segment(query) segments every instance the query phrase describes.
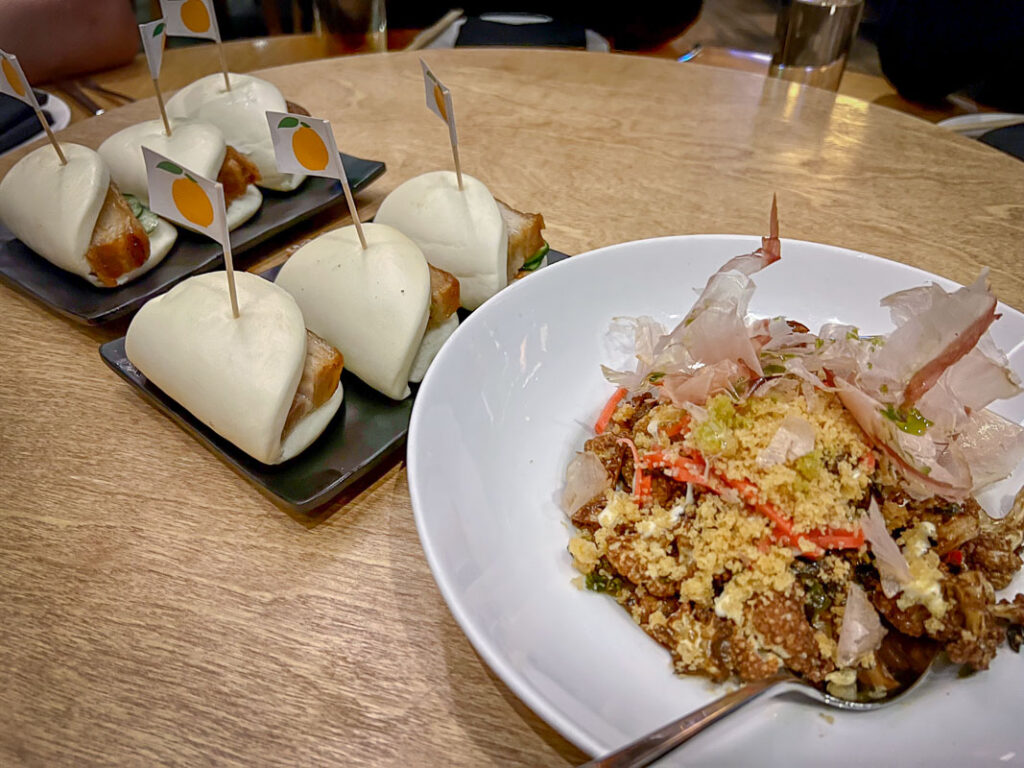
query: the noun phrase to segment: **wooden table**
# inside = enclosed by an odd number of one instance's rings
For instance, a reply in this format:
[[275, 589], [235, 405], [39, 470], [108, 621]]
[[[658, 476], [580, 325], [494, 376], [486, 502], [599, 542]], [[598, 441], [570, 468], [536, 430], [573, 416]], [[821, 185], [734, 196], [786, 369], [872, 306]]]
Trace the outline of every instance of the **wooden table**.
[[[298, 34], [230, 41], [224, 44], [225, 57], [232, 72], [244, 72], [349, 54], [334, 37], [315, 34]], [[917, 116], [934, 122], [968, 112], [988, 109], [961, 97], [939, 106], [926, 106], [904, 100], [885, 79], [847, 69], [840, 84], [839, 93]], [[165, 50], [161, 73], [161, 87], [168, 93], [220, 67], [216, 46], [209, 43]], [[140, 53], [130, 65], [92, 75], [97, 83], [137, 99], [148, 98], [154, 93], [145, 56]], [[764, 75], [768, 72], [768, 55], [706, 44], [688, 64], [719, 67]], [[701, 39], [699, 25], [678, 38], [640, 55], [674, 59], [690, 51], [694, 44]], [[389, 50], [399, 50], [413, 39], [415, 30], [389, 30]], [[71, 109], [73, 123], [88, 118], [93, 114], [63, 94]], [[87, 90], [87, 94], [103, 108], [119, 107], [119, 100]], [[44, 89], [53, 90], [56, 86], [43, 84]]]
[[[316, 519], [296, 519], [282, 512], [131, 391], [98, 359], [97, 345], [123, 330], [78, 328], [7, 288], [0, 291], [0, 765], [170, 764], [283, 765], [345, 764], [564, 765], [585, 757], [530, 712], [476, 656], [436, 590], [416, 536], [404, 469], [393, 467], [355, 498], [332, 506]], [[996, 292], [1008, 303], [1024, 310], [1024, 166], [1007, 156], [904, 115], [845, 97], [712, 67], [682, 66], [650, 58], [548, 51], [462, 50], [430, 52], [426, 58], [455, 93], [464, 168], [513, 205], [544, 211], [551, 245], [570, 253], [636, 238], [695, 232], [763, 233], [771, 194], [778, 192], [783, 236], [841, 245], [923, 267], [964, 283], [988, 264]], [[405, 178], [450, 164], [444, 128], [425, 108], [416, 53], [339, 58], [265, 72], [290, 97], [332, 121], [344, 151], [387, 161], [388, 173], [359, 197], [364, 217], [372, 215], [381, 198]], [[153, 103], [139, 103], [72, 126], [63, 137], [95, 146], [111, 131], [155, 113]], [[259, 258], [271, 259], [307, 228], [268, 245]]]

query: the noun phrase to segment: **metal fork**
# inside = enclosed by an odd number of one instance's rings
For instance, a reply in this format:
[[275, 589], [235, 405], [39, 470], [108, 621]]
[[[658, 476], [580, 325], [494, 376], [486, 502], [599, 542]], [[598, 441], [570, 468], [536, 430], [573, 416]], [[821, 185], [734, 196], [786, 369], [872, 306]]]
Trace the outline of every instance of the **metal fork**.
[[82, 91], [78, 84], [72, 81], [61, 80], [57, 82], [57, 87], [67, 96], [93, 115], [96, 116], [103, 114], [106, 110]]
[[769, 698], [788, 692], [796, 692], [834, 708], [850, 711], [872, 711], [894, 703], [918, 687], [931, 669], [930, 664], [913, 683], [896, 694], [877, 701], [863, 702], [844, 700], [821, 691], [788, 672], [781, 672], [772, 677], [756, 681], [723, 696], [609, 754], [586, 763], [579, 768], [642, 768], [681, 745], [707, 727], [751, 702], [763, 697]]
[[101, 85], [89, 77], [83, 77], [78, 81], [81, 85], [90, 90], [104, 95], [109, 98], [119, 100], [125, 103], [134, 103], [136, 99], [126, 94], [113, 90]]

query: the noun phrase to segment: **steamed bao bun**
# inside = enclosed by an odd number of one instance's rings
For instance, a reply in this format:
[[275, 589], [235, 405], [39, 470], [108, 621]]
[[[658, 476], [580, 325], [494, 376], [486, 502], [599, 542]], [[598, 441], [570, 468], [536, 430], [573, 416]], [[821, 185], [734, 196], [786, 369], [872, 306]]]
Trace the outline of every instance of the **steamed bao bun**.
[[283, 174], [278, 171], [269, 127], [265, 111], [287, 112], [286, 101], [278, 89], [267, 81], [248, 75], [229, 73], [231, 91], [226, 90], [222, 72], [199, 79], [178, 91], [165, 105], [170, 118], [189, 118], [214, 124], [223, 132], [225, 141], [257, 166], [262, 176], [258, 186], [279, 191], [293, 191], [307, 177], [302, 174]]
[[375, 218], [377, 223], [394, 227], [414, 241], [421, 249], [431, 265], [451, 273], [460, 281], [461, 306], [471, 310], [475, 309], [508, 284], [508, 231], [493, 196], [482, 182], [463, 173], [463, 189], [459, 191], [456, 173], [449, 171], [433, 171], [407, 180], [391, 192], [383, 201]]
[[399, 231], [383, 224], [362, 224], [368, 247], [363, 250], [353, 225], [322, 234], [298, 250], [282, 268], [275, 282], [293, 296], [301, 308], [309, 329], [337, 348], [345, 357], [346, 368], [372, 387], [394, 400], [408, 397], [411, 371], [424, 337], [430, 304], [430, 277], [427, 262], [418, 246]]
[[[0, 218], [17, 237], [34, 251], [58, 267], [81, 277], [98, 287], [106, 287], [93, 272], [86, 256], [111, 180], [109, 170], [98, 153], [91, 149], [77, 144], [61, 143], [68, 164], [62, 165], [52, 147], [47, 144], [28, 154], [12, 167], [0, 182]], [[160, 263], [171, 249], [177, 237], [176, 229], [160, 218], [156, 229], [148, 234], [150, 255], [141, 266], [118, 277], [117, 284], [121, 285], [140, 276]]]
[[[128, 127], [112, 135], [97, 150], [108, 166], [112, 177], [122, 192], [133, 195], [148, 206], [148, 187], [145, 159], [141, 150], [144, 146], [209, 179], [216, 181], [226, 154], [226, 144], [223, 133], [214, 124], [182, 119], [171, 119], [172, 135], [167, 137], [161, 120], [151, 120]], [[232, 201], [226, 210], [228, 230], [238, 227], [258, 212], [263, 197], [255, 185], [250, 184], [243, 195]]]
[[124, 343], [127, 358], [152, 382], [218, 434], [264, 464], [278, 464], [300, 453], [319, 436], [338, 410], [344, 394], [341, 382], [330, 399], [301, 419], [282, 441], [282, 431], [302, 376], [306, 355], [307, 334], [302, 312], [289, 294], [274, 284], [248, 272], [235, 272], [239, 317], [232, 316], [225, 272], [221, 271], [190, 277], [165, 294], [148, 301], [131, 321]]

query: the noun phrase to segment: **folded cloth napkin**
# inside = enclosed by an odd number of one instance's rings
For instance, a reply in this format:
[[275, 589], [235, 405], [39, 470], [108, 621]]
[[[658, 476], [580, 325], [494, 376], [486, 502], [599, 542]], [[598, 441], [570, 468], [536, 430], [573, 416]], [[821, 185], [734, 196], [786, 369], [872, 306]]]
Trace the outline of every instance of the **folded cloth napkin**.
[[[42, 130], [33, 109], [18, 99], [0, 93], [0, 153], [5, 152], [33, 137]], [[35, 91], [36, 98], [44, 109], [44, 114], [49, 124], [53, 124], [53, 118], [45, 109], [48, 98], [47, 94], [39, 91]]]
[[588, 46], [584, 26], [552, 20], [536, 23], [505, 23], [477, 17], [469, 17], [462, 26], [455, 43], [456, 47], [475, 46], [528, 46], [574, 48], [584, 49]]

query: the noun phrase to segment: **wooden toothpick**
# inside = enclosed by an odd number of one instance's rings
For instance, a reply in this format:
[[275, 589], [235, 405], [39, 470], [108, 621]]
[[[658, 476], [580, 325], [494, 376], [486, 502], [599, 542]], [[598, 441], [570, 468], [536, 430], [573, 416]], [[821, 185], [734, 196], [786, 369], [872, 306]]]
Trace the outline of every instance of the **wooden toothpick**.
[[[222, 244], [224, 253], [225, 269], [228, 285], [231, 307], [233, 318], [238, 319], [240, 315], [238, 306], [234, 275], [233, 259], [230, 240], [230, 233], [226, 232]], [[226, 223], [226, 207], [222, 183], [216, 183], [216, 203], [224, 214], [224, 219]]]
[[457, 131], [455, 124], [453, 103], [450, 90], [442, 84], [430, 69], [426, 62], [421, 57], [420, 62], [424, 79], [426, 100], [427, 107], [445, 122], [449, 130], [449, 135], [459, 190], [463, 190], [463, 181], [459, 156]]
[[33, 104], [36, 115], [44, 129], [52, 145], [58, 156], [61, 165], [67, 165], [67, 160], [44, 114], [33, 96]]
[[18, 82], [16, 83], [8, 81], [16, 96], [22, 101], [32, 107], [38, 120], [45, 132], [59, 159], [61, 165], [67, 165], [67, 160], [39, 104], [31, 85], [25, 76], [16, 56], [4, 53], [5, 61], [4, 77], [8, 78], [7, 67], [8, 61]]
[[459, 191], [463, 190], [463, 181], [457, 141], [453, 141], [452, 146], [453, 155]]
[[154, 77], [153, 82], [157, 101], [162, 120], [165, 128], [165, 133], [169, 138], [172, 134], [172, 130], [165, 108], [164, 102], [158, 82]]
[[362, 248], [367, 250], [367, 242], [361, 224], [358, 210], [355, 203], [348, 181], [343, 168], [340, 180], [342, 184], [346, 199]]
[[228, 68], [224, 51], [223, 43], [220, 41], [218, 32], [217, 46], [222, 70], [226, 88], [229, 92], [231, 89]]

